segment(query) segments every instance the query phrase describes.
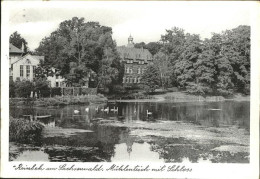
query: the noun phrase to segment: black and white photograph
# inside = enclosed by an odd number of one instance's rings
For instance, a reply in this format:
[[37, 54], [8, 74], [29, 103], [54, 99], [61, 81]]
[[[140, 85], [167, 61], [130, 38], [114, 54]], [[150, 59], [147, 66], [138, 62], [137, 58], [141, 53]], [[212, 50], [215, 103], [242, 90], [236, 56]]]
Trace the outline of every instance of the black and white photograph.
[[61, 163], [65, 165], [57, 165], [58, 170], [77, 170], [75, 163], [88, 164], [97, 163], [96, 169], [104, 163], [109, 165], [105, 171], [155, 171], [148, 165], [128, 166], [129, 163], [144, 163], [159, 164], [160, 170], [189, 172], [193, 169], [184, 165], [203, 164], [207, 165], [222, 164], [251, 164], [253, 155], [250, 143], [253, 121], [259, 128], [258, 116], [251, 113], [252, 102], [255, 98], [252, 94], [252, 40], [252, 10], [254, 2], [88, 2], [81, 1], [69, 4], [62, 2], [57, 3], [47, 2], [36, 3], [30, 2], [10, 2], [6, 11], [8, 15], [5, 34], [7, 54], [0, 62], [7, 64], [5, 77], [9, 95], [3, 94], [9, 99], [9, 103], [1, 101], [2, 106], [8, 111], [5, 128], [8, 133], [4, 134], [8, 150], [5, 154], [10, 165], [15, 170], [25, 170], [29, 168], [22, 163]]

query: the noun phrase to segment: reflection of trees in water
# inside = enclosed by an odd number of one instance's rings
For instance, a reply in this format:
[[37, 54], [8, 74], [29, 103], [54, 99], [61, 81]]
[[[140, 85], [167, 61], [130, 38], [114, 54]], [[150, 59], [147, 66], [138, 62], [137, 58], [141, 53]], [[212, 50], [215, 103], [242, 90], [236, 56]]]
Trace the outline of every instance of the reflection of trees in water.
[[110, 159], [110, 155], [104, 152], [103, 152], [96, 148], [83, 148], [73, 147], [63, 146], [59, 148], [55, 147], [48, 147], [44, 150], [49, 156], [50, 161], [54, 161], [61, 162], [61, 161], [66, 162], [94, 162], [109, 161]]
[[213, 163], [247, 163], [249, 162], [248, 153], [241, 152], [237, 153], [233, 153], [224, 151], [225, 152], [217, 151], [213, 151], [212, 149], [221, 145], [220, 143], [212, 144], [199, 144], [195, 143], [195, 141], [186, 140], [182, 138], [164, 138], [158, 137], [156, 140], [155, 138], [151, 144], [150, 142], [151, 148], [149, 148], [153, 151], [158, 152], [160, 156], [160, 158], [162, 158], [167, 162], [173, 162], [180, 163], [187, 159], [191, 162], [195, 163], [199, 162], [200, 159], [205, 160], [209, 160]]
[[20, 155], [25, 151], [39, 151], [41, 147], [38, 147], [33, 145], [27, 144], [23, 144], [15, 143], [11, 142], [9, 145], [9, 161], [13, 161], [19, 157], [19, 155]]
[[[112, 126], [96, 125], [91, 129], [95, 132], [91, 133], [83, 133], [71, 136], [67, 138], [57, 137], [50, 138], [45, 140], [45, 145], [59, 145], [65, 148], [58, 150], [54, 147], [45, 151], [50, 155], [51, 160], [56, 161], [79, 161], [96, 162], [104, 160], [107, 161], [111, 161], [111, 157], [115, 155], [115, 145], [121, 141], [121, 136], [127, 136], [129, 132], [127, 128], [121, 127], [123, 128]], [[89, 151], [84, 150], [84, 147], [93, 147], [93, 150], [87, 150]], [[81, 150], [76, 150], [77, 146], [81, 148]], [[56, 157], [61, 155], [60, 159]]]
[[[129, 132], [127, 128], [123, 128], [112, 126], [100, 125], [90, 120], [99, 115], [106, 117], [118, 115], [112, 112], [107, 115], [107, 114], [100, 112], [96, 113], [92, 108], [88, 114], [85, 113], [85, 106], [79, 106], [82, 116], [73, 116], [73, 110], [78, 106], [69, 106], [64, 108], [51, 109], [41, 108], [22, 108], [10, 107], [10, 114], [15, 117], [19, 117], [28, 114], [45, 115], [50, 114], [55, 117], [56, 126], [67, 128], [76, 128], [93, 130], [93, 133], [79, 133], [66, 138], [60, 137], [52, 137], [43, 139], [44, 145], [59, 145], [67, 147], [76, 147], [80, 146], [87, 147], [94, 147], [95, 151], [93, 154], [96, 158], [90, 158], [90, 153], [77, 151], [73, 149], [74, 152], [65, 151], [64, 153], [70, 157], [76, 156], [77, 160], [91, 161], [102, 160], [102, 156], [106, 161], [110, 161], [112, 155], [114, 157], [115, 148], [115, 144], [125, 143], [127, 146], [127, 152], [130, 154], [132, 150], [132, 146], [135, 140], [134, 136], [129, 136]], [[249, 118], [250, 110], [249, 102], [218, 102], [216, 103], [134, 103], [120, 103], [116, 104], [119, 108], [118, 114], [123, 114], [128, 122], [132, 122], [135, 120], [147, 120], [146, 110], [152, 111], [152, 119], [164, 120], [185, 121], [206, 126], [236, 125], [244, 128], [245, 127], [249, 129], [250, 122]], [[207, 149], [213, 146], [200, 145], [196, 145], [182, 141], [174, 141], [156, 140], [152, 146], [151, 149], [160, 153], [160, 156], [169, 162], [181, 162], [186, 156], [191, 162], [196, 162], [200, 156], [208, 157], [215, 154]], [[55, 155], [60, 155], [64, 156], [61, 151], [54, 149], [49, 151]], [[211, 108], [222, 109], [221, 111], [210, 111]], [[80, 155], [86, 155], [89, 157], [80, 157]], [[228, 157], [228, 153], [224, 155]]]
[[[111, 112], [107, 113], [95, 110], [95, 106], [88, 106], [90, 110], [87, 114], [85, 111], [86, 106], [83, 105], [67, 106], [63, 108], [48, 108], [50, 109], [42, 108], [27, 108], [29, 107], [22, 108], [10, 107], [10, 114], [15, 117], [17, 117], [28, 114], [45, 115], [50, 115], [54, 116], [57, 126], [66, 127], [70, 127], [85, 128], [90, 125], [91, 119], [95, 118], [100, 117], [107, 119], [111, 117], [117, 118], [117, 116], [124, 116], [127, 123], [128, 122], [132, 122], [138, 120], [143, 120], [143, 121], [148, 119], [146, 112], [147, 109], [152, 112], [151, 118], [155, 120], [162, 120], [183, 121], [190, 122], [201, 125], [210, 126], [232, 125], [236, 125], [240, 127], [249, 129], [250, 123], [249, 117], [250, 115], [250, 106], [249, 102], [241, 102], [227, 101], [225, 102], [203, 102], [191, 103], [193, 102], [185, 103], [125, 103], [107, 104], [111, 108], [117, 106], [119, 109], [118, 113]], [[208, 110], [212, 108], [217, 109], [222, 109], [221, 114], [210, 114]], [[80, 112], [79, 116], [74, 116], [73, 110], [77, 108]]]

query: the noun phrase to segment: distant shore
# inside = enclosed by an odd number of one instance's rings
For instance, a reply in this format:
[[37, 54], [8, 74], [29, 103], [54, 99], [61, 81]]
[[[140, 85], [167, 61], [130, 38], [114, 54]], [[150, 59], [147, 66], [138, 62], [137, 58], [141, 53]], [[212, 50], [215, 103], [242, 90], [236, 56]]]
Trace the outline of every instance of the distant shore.
[[187, 94], [183, 92], [167, 92], [163, 94], [160, 94], [148, 95], [147, 98], [141, 99], [110, 99], [108, 100], [105, 96], [101, 95], [76, 96], [58, 96], [50, 98], [42, 98], [36, 99], [28, 98], [30, 99], [24, 98], [10, 98], [9, 103], [10, 101], [10, 106], [23, 106], [32, 105], [37, 107], [56, 106], [60, 106], [80, 104], [102, 103], [111, 102], [206, 102], [229, 101], [250, 101], [250, 97], [249, 95], [245, 96], [240, 94], [237, 94], [232, 97], [228, 98], [226, 98], [222, 96], [209, 96], [205, 97], [196, 95], [193, 95]]
[[205, 97], [197, 95], [193, 95], [187, 94], [183, 92], [168, 92], [164, 94], [160, 94], [150, 95], [150, 99], [127, 99], [111, 100], [109, 101], [124, 102], [206, 102], [225, 101], [250, 101], [250, 97], [249, 95], [245, 96], [240, 94], [237, 94], [232, 97], [228, 98], [226, 98], [222, 96], [209, 96]]
[[48, 98], [36, 98], [38, 99], [32, 98], [10, 98], [9, 100], [10, 106], [34, 106], [38, 107], [57, 106], [63, 106], [67, 105], [84, 104], [99, 103], [103, 103], [107, 102], [107, 98], [102, 95], [98, 95], [100, 94], [96, 95], [92, 95], [76, 96], [59, 96]]

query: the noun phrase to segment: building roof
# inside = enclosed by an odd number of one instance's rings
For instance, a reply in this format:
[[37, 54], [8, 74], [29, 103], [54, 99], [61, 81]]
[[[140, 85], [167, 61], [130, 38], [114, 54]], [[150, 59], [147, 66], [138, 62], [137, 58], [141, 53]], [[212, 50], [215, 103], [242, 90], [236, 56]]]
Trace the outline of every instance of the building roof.
[[44, 56], [40, 56], [32, 55], [33, 57], [34, 58], [38, 60], [44, 60]]
[[34, 59], [40, 61], [40, 60], [44, 60], [44, 56], [39, 56], [27, 54], [27, 55], [24, 56], [18, 59], [11, 59], [10, 64], [13, 64], [29, 56], [30, 56]]
[[24, 53], [22, 50], [14, 46], [13, 44], [9, 43], [9, 53], [16, 53], [20, 54]]
[[121, 58], [135, 59], [138, 60], [138, 59], [143, 60], [152, 60], [152, 56], [150, 52], [146, 49], [140, 48], [131, 48], [124, 46], [120, 46], [116, 48], [119, 53]]

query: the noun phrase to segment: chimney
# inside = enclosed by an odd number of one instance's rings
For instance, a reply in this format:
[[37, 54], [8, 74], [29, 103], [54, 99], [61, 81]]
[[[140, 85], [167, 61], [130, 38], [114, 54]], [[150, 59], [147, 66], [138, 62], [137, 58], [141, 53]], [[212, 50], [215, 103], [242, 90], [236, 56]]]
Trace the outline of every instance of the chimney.
[[22, 41], [22, 46], [21, 49], [23, 53], [24, 51], [24, 43]]

